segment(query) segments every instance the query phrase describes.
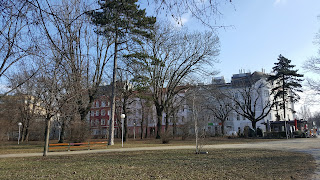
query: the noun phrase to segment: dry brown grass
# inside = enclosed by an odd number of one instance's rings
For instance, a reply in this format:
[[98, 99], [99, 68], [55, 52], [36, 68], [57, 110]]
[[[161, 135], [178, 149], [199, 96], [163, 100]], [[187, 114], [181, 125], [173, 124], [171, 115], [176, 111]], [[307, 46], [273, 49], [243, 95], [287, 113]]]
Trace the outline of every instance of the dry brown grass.
[[12, 158], [0, 159], [0, 179], [238, 179], [310, 179], [315, 169], [315, 162], [311, 155], [306, 154], [280, 151], [243, 149], [223, 149], [219, 150], [210, 150], [208, 154], [194, 154], [194, 150], [145, 151], [133, 152], [124, 152], [78, 155], [40, 157], [24, 158]]

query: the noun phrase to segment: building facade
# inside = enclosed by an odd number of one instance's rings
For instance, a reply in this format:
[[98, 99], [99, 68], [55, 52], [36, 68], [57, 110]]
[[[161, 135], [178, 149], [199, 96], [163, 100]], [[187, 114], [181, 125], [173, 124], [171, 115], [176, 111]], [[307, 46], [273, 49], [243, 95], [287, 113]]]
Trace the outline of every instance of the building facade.
[[[213, 78], [212, 83], [207, 85], [202, 84], [198, 85], [191, 85], [178, 93], [172, 101], [171, 109], [168, 116], [165, 110], [162, 117], [162, 129], [165, 129], [166, 120], [168, 120], [169, 128], [175, 135], [192, 134], [194, 131], [195, 118], [202, 133], [213, 136], [222, 133], [222, 127], [225, 134], [229, 135], [243, 133], [245, 127], [253, 128], [252, 123], [249, 119], [237, 111], [242, 106], [247, 105], [247, 109], [253, 109], [257, 118], [262, 115], [266, 116], [256, 123], [256, 128], [260, 129], [264, 132], [268, 131], [268, 124], [277, 121], [291, 121], [295, 119], [294, 108], [293, 103], [289, 101], [286, 105], [286, 114], [284, 119], [284, 111], [276, 103], [268, 113], [266, 107], [273, 102], [273, 97], [271, 94], [271, 89], [273, 85], [267, 82], [268, 75], [262, 72], [256, 72], [252, 73], [242, 73], [233, 75], [230, 83], [226, 83], [223, 77]], [[138, 137], [147, 135], [147, 137], [154, 136], [156, 131], [157, 118], [155, 106], [152, 101], [141, 98], [134, 92], [127, 101], [126, 111], [128, 132], [128, 137]], [[108, 130], [111, 110], [109, 97], [105, 93], [96, 99], [92, 105], [90, 116], [90, 123], [93, 135], [106, 135]], [[224, 94], [230, 100], [224, 106], [234, 109], [229, 112], [224, 123], [210, 111], [210, 107], [215, 106], [219, 106], [217, 98], [209, 98], [214, 95], [218, 92]], [[119, 118], [115, 117], [115, 127], [120, 133], [120, 123]], [[122, 107], [116, 107], [117, 117], [122, 113]], [[121, 101], [120, 95], [116, 100]], [[197, 96], [196, 103], [193, 97]], [[108, 89], [107, 86], [101, 89]], [[249, 101], [252, 104], [248, 105]]]

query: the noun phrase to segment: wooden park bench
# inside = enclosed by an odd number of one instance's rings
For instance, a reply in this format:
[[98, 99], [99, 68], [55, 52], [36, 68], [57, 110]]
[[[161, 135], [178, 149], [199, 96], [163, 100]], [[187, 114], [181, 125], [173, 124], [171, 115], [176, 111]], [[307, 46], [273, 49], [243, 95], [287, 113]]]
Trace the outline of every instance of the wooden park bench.
[[49, 151], [60, 150], [65, 150], [69, 151], [74, 150], [90, 150], [98, 148], [107, 148], [107, 143], [106, 141], [104, 142], [92, 142], [74, 143], [61, 143], [49, 144]]

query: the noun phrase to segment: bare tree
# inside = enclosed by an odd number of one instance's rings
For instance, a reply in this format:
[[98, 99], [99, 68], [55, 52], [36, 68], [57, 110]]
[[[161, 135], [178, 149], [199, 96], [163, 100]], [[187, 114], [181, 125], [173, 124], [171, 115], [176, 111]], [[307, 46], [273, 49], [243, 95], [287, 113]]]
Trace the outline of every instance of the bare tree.
[[[127, 128], [128, 120], [128, 106], [133, 103], [133, 101], [129, 99], [132, 97], [133, 93], [133, 88], [128, 79], [128, 72], [125, 72], [122, 70], [118, 73], [121, 81], [116, 84], [117, 90], [117, 97], [119, 98], [118, 100], [122, 109], [122, 113], [126, 115], [124, 119], [124, 126], [123, 132], [124, 130], [124, 137], [123, 139], [124, 143], [127, 139], [128, 135], [128, 126]], [[125, 75], [126, 77], [126, 78], [124, 77]]]
[[[320, 50], [318, 50], [318, 54], [310, 58], [306, 61], [305, 62], [303, 66], [304, 69], [312, 73], [317, 76], [313, 76], [315, 77], [320, 75]], [[317, 78], [307, 78], [308, 84], [310, 87], [310, 88], [314, 90], [319, 94], [320, 90], [320, 80]], [[315, 37], [315, 44], [319, 46], [320, 48], [320, 30]]]
[[34, 93], [36, 97], [40, 100], [45, 113], [45, 120], [46, 124], [45, 131], [45, 142], [43, 156], [46, 156], [48, 151], [49, 140], [50, 128], [50, 124], [54, 117], [57, 117], [59, 112], [60, 112], [62, 107], [69, 101], [74, 98], [74, 95], [69, 93], [70, 84], [63, 82], [67, 78], [62, 70], [61, 65], [62, 65], [60, 59], [53, 59], [48, 65], [46, 61], [42, 62], [47, 64], [41, 70], [41, 74], [35, 77], [37, 82], [36, 87]]
[[[207, 108], [203, 103], [205, 100], [204, 96], [201, 94], [203, 91], [204, 86], [194, 86], [189, 89], [188, 90], [186, 94], [186, 102], [188, 107], [189, 107], [188, 111], [190, 119], [189, 120], [189, 125], [193, 124], [194, 134], [195, 134], [196, 154], [199, 154], [204, 144], [205, 132], [206, 120], [208, 117]], [[192, 127], [189, 127], [188, 130], [192, 129]]]
[[[11, 70], [15, 69], [16, 65], [25, 60], [31, 65], [33, 58], [38, 56], [39, 52], [38, 51], [37, 38], [34, 32], [35, 30], [36, 19], [33, 16], [33, 7], [28, 4], [27, 1], [17, 0], [11, 0], [5, 1], [1, 0], [0, 3], [0, 59], [0, 79], [1, 83], [9, 83], [10, 79], [9, 74]], [[15, 86], [8, 86], [8, 91], [4, 92], [0, 97], [0, 98], [13, 91], [19, 87], [33, 76], [37, 72], [35, 71], [18, 84], [15, 84]]]
[[302, 106], [301, 106], [300, 110], [297, 112], [299, 117], [304, 120], [308, 121], [308, 118], [309, 120], [312, 116], [311, 112], [307, 105], [305, 104]]
[[17, 132], [18, 122], [22, 121], [21, 120], [21, 115], [18, 108], [19, 100], [18, 96], [14, 96], [8, 95], [1, 98], [0, 102], [0, 133], [1, 131], [0, 138], [3, 139], [11, 140], [16, 137], [15, 136], [15, 132]]
[[17, 87], [18, 83], [22, 85], [15, 89], [15, 96], [19, 97], [20, 103], [17, 103], [17, 108], [18, 106], [20, 116], [20, 120], [22, 124], [22, 133], [21, 142], [25, 141], [24, 140], [28, 141], [31, 127], [35, 122], [43, 113], [39, 103], [41, 103], [38, 98], [34, 96], [35, 87], [36, 81], [35, 83], [34, 79], [30, 79], [24, 83], [21, 83], [30, 77], [34, 72], [33, 69], [29, 71], [22, 67], [19, 68], [23, 71], [21, 71], [12, 75], [11, 80], [12, 87]]
[[178, 24], [182, 24], [183, 25], [182, 19], [183, 15], [187, 15], [189, 14], [194, 18], [204, 25], [212, 29], [220, 28], [221, 27], [226, 27], [221, 25], [217, 25], [217, 19], [221, 18], [223, 14], [220, 10], [221, 6], [224, 5], [228, 4], [232, 4], [232, 0], [211, 0], [209, 1], [201, 0], [154, 0], [155, 4], [156, 13], [163, 13], [170, 17], [172, 17]]
[[140, 130], [140, 139], [143, 139], [144, 126], [145, 128], [145, 138], [149, 137], [148, 136], [148, 122], [151, 115], [149, 114], [152, 112], [152, 108], [153, 106], [151, 96], [147, 94], [142, 94], [141, 91], [138, 95], [139, 99], [140, 99], [141, 107], [141, 113]]
[[[60, 114], [64, 115], [61, 123], [62, 127], [61, 132], [61, 137], [64, 137], [67, 122], [77, 121], [85, 127], [88, 113], [95, 98], [100, 84], [104, 76], [108, 61], [114, 54], [110, 52], [111, 46], [113, 42], [112, 37], [103, 36], [94, 32], [99, 30], [95, 29], [86, 13], [93, 9], [92, 4], [87, 4], [85, 1], [79, 0], [52, 2], [39, 0], [28, 1], [36, 10], [36, 14], [40, 27], [40, 31], [43, 36], [44, 45], [42, 46], [48, 52], [46, 58], [54, 58], [60, 60], [59, 65], [60, 71], [65, 74], [64, 83], [69, 84], [66, 94], [73, 94], [72, 98], [66, 103]], [[62, 111], [67, 109], [66, 113]], [[79, 133], [83, 135], [86, 133]]]
[[211, 114], [217, 119], [221, 121], [221, 132], [223, 136], [225, 133], [224, 131], [225, 123], [228, 118], [233, 110], [232, 105], [232, 101], [222, 92], [226, 90], [221, 87], [211, 86], [213, 85], [209, 86], [206, 86], [205, 90], [201, 93], [204, 97], [204, 105], [205, 103], [207, 109], [210, 110], [210, 114]]
[[232, 109], [238, 114], [246, 118], [251, 121], [253, 129], [256, 130], [256, 123], [261, 120], [268, 116], [274, 105], [275, 101], [271, 101], [269, 98], [269, 91], [266, 89], [267, 85], [265, 80], [262, 79], [258, 81], [250, 81], [250, 84], [244, 83], [239, 87], [238, 87], [232, 92], [229, 91], [226, 95], [232, 102], [233, 104]]
[[318, 112], [316, 113], [309, 118], [308, 121], [308, 125], [311, 127], [315, 126], [319, 128], [320, 126], [320, 113]]
[[149, 84], [153, 100], [157, 113], [157, 133], [156, 138], [160, 138], [160, 134], [162, 126], [162, 117], [165, 107], [167, 107], [172, 98], [178, 94], [182, 90], [186, 88], [182, 86], [185, 78], [192, 73], [200, 73], [204, 72], [203, 65], [211, 66], [215, 61], [215, 56], [217, 56], [219, 51], [219, 40], [212, 32], [200, 33], [188, 33], [182, 30], [180, 31], [174, 31], [171, 27], [158, 25], [158, 27], [154, 33], [155, 37], [151, 41], [147, 41], [145, 45], [142, 45], [143, 51], [135, 52], [128, 56], [128, 63], [138, 65], [139, 69], [136, 70], [137, 73], [136, 78], [144, 79]]
[[94, 30], [90, 20], [85, 14], [92, 8], [82, 0], [64, 1], [50, 4], [49, 2], [43, 3], [37, 0], [35, 5], [38, 9], [41, 19], [42, 28], [47, 39], [50, 45], [60, 56], [63, 60], [63, 67], [65, 73], [69, 74], [68, 79], [69, 83], [73, 84], [72, 92], [78, 95], [76, 99], [78, 112], [81, 116], [81, 120], [84, 121], [91, 107], [93, 101], [97, 92], [97, 89], [101, 82], [108, 60], [112, 57], [112, 53], [109, 52], [113, 41], [111, 37], [102, 36], [93, 32]]
[[[168, 132], [169, 128], [169, 121], [171, 121], [172, 125], [172, 135], [174, 138], [177, 132], [177, 121], [176, 121], [178, 110], [185, 105], [185, 103], [186, 99], [185, 94], [189, 87], [183, 87], [187, 89], [181, 91], [175, 96], [171, 99], [169, 100], [168, 104], [169, 105], [165, 107], [164, 112], [166, 114], [165, 119], [165, 128], [166, 136], [169, 136], [170, 132]], [[182, 88], [182, 87], [178, 87], [181, 88]]]

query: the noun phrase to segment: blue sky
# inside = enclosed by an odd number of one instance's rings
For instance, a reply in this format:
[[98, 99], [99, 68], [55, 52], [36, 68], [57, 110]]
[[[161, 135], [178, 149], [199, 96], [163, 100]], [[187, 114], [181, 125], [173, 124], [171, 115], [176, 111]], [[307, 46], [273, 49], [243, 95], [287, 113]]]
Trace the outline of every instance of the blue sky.
[[[232, 4], [228, 3], [223, 3], [220, 9], [223, 15], [216, 22], [217, 25], [223, 25], [227, 28], [220, 28], [217, 32], [220, 39], [221, 47], [221, 51], [218, 58], [221, 62], [215, 67], [221, 72], [216, 76], [224, 76], [227, 81], [230, 81], [232, 74], [239, 73], [239, 69], [243, 69], [247, 72], [261, 71], [263, 67], [267, 73], [271, 72], [273, 66], [280, 54], [291, 60], [292, 64], [296, 66], [300, 73], [306, 73], [302, 66], [305, 61], [309, 58], [316, 55], [320, 46], [314, 45], [315, 36], [320, 28], [320, 0], [232, 0]], [[202, 31], [200, 30], [206, 29], [189, 14], [185, 14], [182, 18], [183, 24], [190, 29]], [[310, 97], [315, 98], [307, 93], [303, 93], [300, 103], [296, 107], [297, 111], [304, 103], [310, 104]], [[309, 106], [312, 112], [318, 111], [318, 102], [312, 105], [314, 106]], [[212, 77], [208, 77], [203, 83], [210, 83]], [[311, 74], [304, 75], [311, 77]], [[219, 2], [227, 2], [222, 0]]]
[[[219, 36], [221, 44], [221, 50], [219, 58], [220, 62], [216, 67], [220, 72], [219, 76], [225, 76], [226, 81], [230, 81], [232, 74], [239, 73], [240, 68], [246, 71], [261, 71], [263, 67], [267, 73], [271, 72], [273, 66], [280, 54], [291, 60], [294, 65], [303, 73], [302, 65], [304, 61], [313, 56], [317, 55], [317, 46], [313, 44], [314, 38], [320, 27], [320, 0], [232, 0], [232, 4], [225, 1], [221, 0], [222, 4], [219, 8], [223, 15], [216, 20], [216, 24], [225, 26], [227, 28], [220, 28], [217, 32]], [[202, 30], [207, 28], [203, 26], [189, 14], [182, 15], [183, 25], [192, 30]], [[209, 83], [212, 78], [208, 78], [205, 83]], [[148, 8], [147, 10], [149, 13], [153, 11]]]
[[[239, 72], [239, 69], [244, 69], [252, 72], [264, 68], [266, 72], [270, 72], [277, 61], [277, 57], [281, 54], [292, 61], [292, 64], [296, 66], [300, 73], [305, 74], [305, 77], [318, 78], [318, 77], [307, 72], [302, 67], [303, 63], [309, 58], [316, 55], [320, 47], [314, 44], [315, 36], [319, 32], [320, 26], [320, 0], [237, 0], [233, 0], [234, 7], [224, 7], [224, 16], [220, 21], [225, 25], [232, 25], [235, 27], [219, 31], [219, 35], [221, 43], [221, 52], [219, 58], [221, 63], [216, 66], [221, 71], [220, 75], [223, 75], [229, 82], [232, 74]], [[319, 110], [319, 99], [304, 85], [304, 93], [300, 94], [301, 100], [294, 106], [299, 113], [301, 105], [307, 105], [313, 114]]]
[[252, 72], [256, 70], [261, 71], [262, 67], [268, 72], [270, 72], [280, 53], [281, 54], [291, 60], [294, 65], [303, 72], [302, 66], [303, 62], [312, 56], [316, 56], [318, 47], [313, 43], [316, 34], [320, 28], [320, 20], [317, 15], [320, 15], [320, 0], [262, 0], [233, 0], [234, 7], [230, 7], [225, 6], [223, 10], [224, 16], [221, 20], [222, 24], [235, 26], [224, 30], [219, 30], [219, 35], [221, 43], [221, 52], [219, 58], [221, 62], [217, 67], [228, 80], [234, 73], [238, 73], [240, 68]]

